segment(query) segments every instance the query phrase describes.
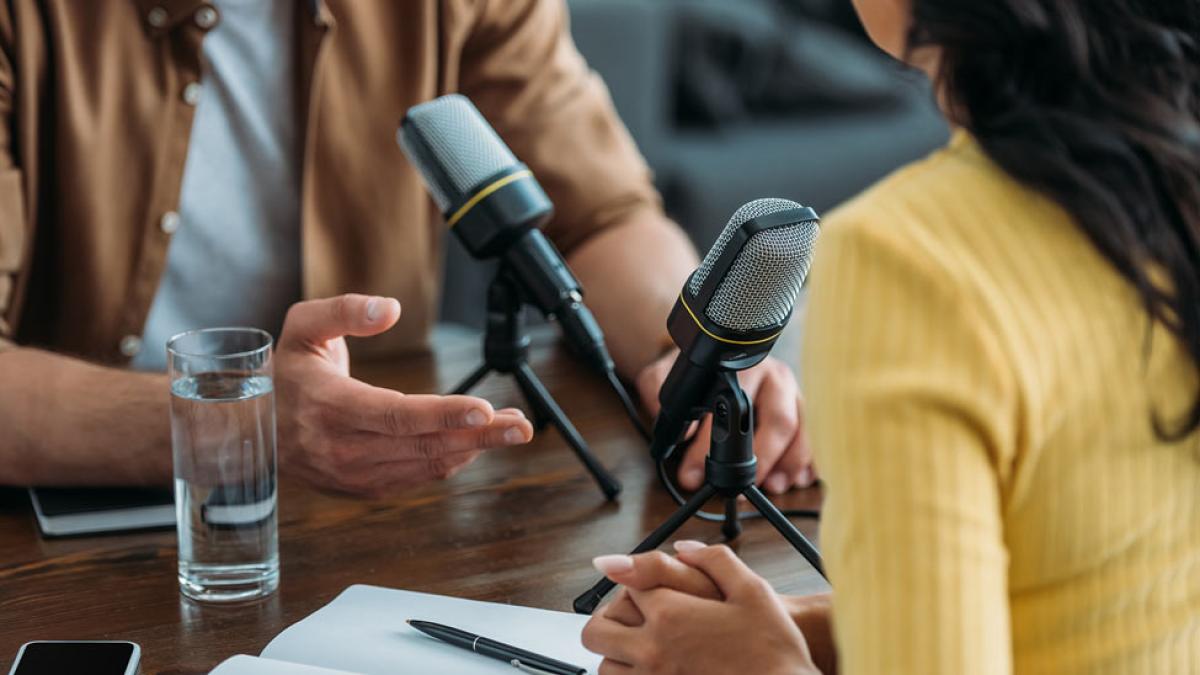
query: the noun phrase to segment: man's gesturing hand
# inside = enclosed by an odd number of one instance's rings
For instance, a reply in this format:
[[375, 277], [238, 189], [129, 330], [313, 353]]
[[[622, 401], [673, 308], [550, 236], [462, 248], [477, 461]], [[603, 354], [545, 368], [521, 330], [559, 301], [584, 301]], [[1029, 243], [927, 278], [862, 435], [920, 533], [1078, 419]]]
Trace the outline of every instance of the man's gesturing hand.
[[[809, 487], [815, 481], [816, 475], [803, 426], [803, 402], [796, 379], [790, 367], [775, 358], [768, 358], [755, 367], [738, 373], [739, 382], [753, 402], [755, 413], [754, 449], [758, 460], [756, 482], [772, 494], [781, 494], [794, 486]], [[678, 481], [683, 488], [694, 491], [701, 486], [704, 476], [704, 462], [709, 448], [712, 416], [707, 414], [698, 428], [694, 425], [683, 445], [687, 451], [680, 463]], [[658, 415], [660, 405], [658, 394], [679, 353], [678, 349], [671, 351], [642, 370], [636, 380], [639, 396], [652, 415]]]
[[386, 331], [398, 321], [401, 309], [396, 299], [345, 294], [334, 298], [296, 303], [288, 313], [277, 348], [275, 363], [281, 469], [301, 476], [316, 486], [371, 496], [380, 496], [436, 478], [447, 478], [471, 462], [483, 449], [522, 444], [532, 439], [532, 427], [519, 410], [494, 410], [487, 400], [466, 396], [408, 395], [362, 383], [349, 376], [349, 356], [344, 336], [372, 336]]

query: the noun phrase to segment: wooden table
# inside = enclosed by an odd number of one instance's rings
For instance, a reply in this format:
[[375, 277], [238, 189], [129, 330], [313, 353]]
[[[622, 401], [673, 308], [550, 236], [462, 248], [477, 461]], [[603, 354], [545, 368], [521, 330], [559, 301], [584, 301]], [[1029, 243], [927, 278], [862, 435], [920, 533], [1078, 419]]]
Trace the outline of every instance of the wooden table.
[[[452, 480], [419, 488], [399, 498], [374, 502], [319, 493], [293, 481], [282, 480], [280, 512], [281, 587], [275, 595], [258, 603], [233, 607], [202, 606], [180, 597], [175, 577], [176, 551], [173, 531], [61, 540], [41, 540], [27, 502], [11, 491], [0, 506], [0, 672], [7, 672], [20, 644], [32, 639], [125, 639], [143, 647], [143, 673], [204, 673], [233, 653], [258, 653], [281, 629], [320, 608], [350, 584], [361, 583], [567, 611], [573, 598], [597, 579], [589, 563], [593, 556], [628, 550], [675, 508], [657, 483], [645, 448], [604, 383], [565, 356], [548, 334], [538, 334], [530, 362], [600, 458], [625, 485], [619, 503], [608, 503], [553, 429], [540, 433], [530, 446], [489, 453]], [[372, 383], [412, 391], [445, 391], [476, 365], [480, 354], [475, 339], [440, 335], [432, 353], [397, 362], [356, 366], [355, 375]], [[750, 521], [734, 548], [783, 593], [810, 593], [828, 589], [821, 579], [764, 521]], [[476, 392], [500, 406], [520, 403], [510, 380], [492, 375]], [[816, 508], [820, 503], [819, 489], [796, 492], [777, 501], [784, 508]], [[681, 535], [713, 542], [720, 541], [719, 525], [692, 520]], [[814, 538], [816, 522], [800, 521], [802, 531]]]

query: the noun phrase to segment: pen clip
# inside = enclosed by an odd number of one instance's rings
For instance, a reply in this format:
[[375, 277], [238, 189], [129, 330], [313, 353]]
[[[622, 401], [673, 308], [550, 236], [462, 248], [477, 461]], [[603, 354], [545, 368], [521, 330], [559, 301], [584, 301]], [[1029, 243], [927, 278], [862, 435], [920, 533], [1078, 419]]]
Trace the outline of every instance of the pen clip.
[[510, 665], [519, 670], [536, 675], [544, 675], [550, 671], [542, 670], [530, 665], [525, 664], [518, 659], [514, 658], [509, 661]]

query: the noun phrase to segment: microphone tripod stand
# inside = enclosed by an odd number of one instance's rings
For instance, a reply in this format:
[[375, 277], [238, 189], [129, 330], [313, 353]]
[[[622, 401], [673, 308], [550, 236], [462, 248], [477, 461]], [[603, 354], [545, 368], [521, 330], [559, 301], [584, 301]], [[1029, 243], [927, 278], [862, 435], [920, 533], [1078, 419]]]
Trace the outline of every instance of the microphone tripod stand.
[[621, 485], [591, 452], [583, 438], [527, 363], [530, 338], [524, 331], [523, 303], [519, 289], [506, 265], [502, 263], [488, 290], [487, 301], [487, 320], [484, 341], [484, 362], [453, 390], [453, 394], [466, 394], [491, 372], [513, 376], [531, 410], [533, 426], [540, 431], [552, 423], [592, 476], [608, 500], [613, 501], [621, 490]]
[[[722, 371], [719, 375], [703, 409], [713, 412], [711, 444], [705, 467], [706, 481], [697, 492], [633, 550], [633, 555], [658, 548], [713, 497], [719, 495], [725, 499], [725, 517], [721, 531], [727, 539], [735, 539], [741, 531], [737, 499], [742, 495], [824, 577], [824, 571], [820, 555], [814, 546], [769, 500], [755, 485], [757, 461], [752, 448], [753, 420], [752, 407], [734, 372]], [[591, 614], [616, 584], [605, 577], [573, 601], [574, 612], [581, 614]]]

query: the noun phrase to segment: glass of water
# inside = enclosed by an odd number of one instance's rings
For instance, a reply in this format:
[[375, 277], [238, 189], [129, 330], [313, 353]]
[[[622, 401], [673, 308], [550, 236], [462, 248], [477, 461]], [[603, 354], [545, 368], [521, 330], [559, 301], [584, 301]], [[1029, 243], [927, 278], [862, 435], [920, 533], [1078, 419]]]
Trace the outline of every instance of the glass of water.
[[278, 587], [279, 573], [277, 515], [276, 429], [272, 372], [272, 337], [264, 331], [247, 328], [216, 328], [191, 331], [171, 338], [167, 344], [171, 397], [171, 418], [178, 542], [178, 577], [183, 595], [200, 601], [229, 602], [249, 600], [269, 595]]

